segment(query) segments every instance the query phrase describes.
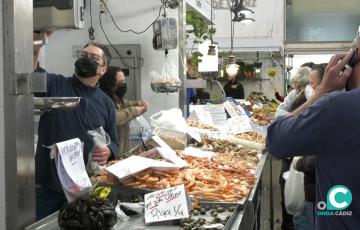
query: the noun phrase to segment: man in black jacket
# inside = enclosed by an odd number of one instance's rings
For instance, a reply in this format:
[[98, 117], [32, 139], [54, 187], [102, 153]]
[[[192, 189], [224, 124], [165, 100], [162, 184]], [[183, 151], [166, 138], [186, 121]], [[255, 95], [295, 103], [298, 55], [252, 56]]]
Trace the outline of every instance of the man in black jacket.
[[[44, 113], [40, 118], [38, 130], [38, 140], [35, 159], [36, 199], [36, 216], [38, 220], [58, 210], [66, 201], [65, 197], [57, 172], [54, 159], [50, 159], [50, 149], [46, 147], [54, 144], [60, 142], [75, 138], [79, 138], [84, 144], [84, 163], [88, 161], [89, 153], [93, 150], [92, 159], [102, 165], [106, 163], [107, 160], [112, 159], [118, 150], [115, 115], [115, 106], [111, 100], [98, 86], [98, 81], [104, 74], [111, 57], [108, 50], [104, 45], [95, 43], [84, 48], [81, 55], [75, 62], [75, 74], [71, 77], [65, 77], [61, 75], [47, 73], [47, 92], [45, 96], [50, 97], [82, 97], [79, 106], [74, 109], [64, 110], [55, 110]], [[101, 125], [111, 138], [111, 142], [108, 146], [101, 148], [94, 148], [92, 139], [86, 132], [100, 127]], [[37, 58], [40, 51], [41, 45], [34, 47], [34, 58]]]

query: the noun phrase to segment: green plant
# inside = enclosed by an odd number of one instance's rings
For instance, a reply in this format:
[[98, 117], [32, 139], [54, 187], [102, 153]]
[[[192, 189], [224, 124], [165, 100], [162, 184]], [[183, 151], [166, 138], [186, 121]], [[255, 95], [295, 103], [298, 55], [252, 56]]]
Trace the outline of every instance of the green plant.
[[203, 56], [203, 54], [201, 52], [197, 51], [195, 52], [193, 52], [190, 61], [189, 59], [189, 64], [193, 66], [198, 66], [196, 65], [202, 62], [202, 60], [198, 58]]
[[199, 16], [196, 12], [192, 11], [187, 11], [186, 16], [186, 24], [188, 25], [192, 25], [193, 29], [189, 31], [185, 31], [187, 32], [187, 38], [189, 38], [191, 33], [193, 33], [195, 37], [194, 41], [192, 42], [195, 44], [201, 44], [203, 40], [209, 39], [211, 36], [215, 34], [216, 30], [217, 29], [209, 27], [202, 17]]
[[199, 57], [204, 56], [199, 52], [193, 52], [194, 45], [196, 44], [200, 44], [207, 39], [211, 38], [215, 33], [216, 29], [210, 26], [205, 22], [203, 18], [199, 16], [196, 12], [192, 11], [187, 11], [186, 16], [186, 25], [190, 25], [194, 28], [191, 30], [187, 30], [186, 33], [186, 38], [190, 38], [190, 34], [194, 34], [195, 37], [193, 41], [193, 45], [191, 49], [191, 59], [189, 60], [189, 64], [195, 66], [202, 61]]

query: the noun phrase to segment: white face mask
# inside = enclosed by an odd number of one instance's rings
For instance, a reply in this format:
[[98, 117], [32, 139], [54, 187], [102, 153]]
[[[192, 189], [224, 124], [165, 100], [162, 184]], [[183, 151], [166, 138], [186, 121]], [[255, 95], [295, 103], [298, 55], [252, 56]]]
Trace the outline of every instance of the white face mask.
[[305, 88], [304, 92], [305, 94], [305, 96], [307, 100], [314, 94], [315, 90], [309, 85], [308, 84]]

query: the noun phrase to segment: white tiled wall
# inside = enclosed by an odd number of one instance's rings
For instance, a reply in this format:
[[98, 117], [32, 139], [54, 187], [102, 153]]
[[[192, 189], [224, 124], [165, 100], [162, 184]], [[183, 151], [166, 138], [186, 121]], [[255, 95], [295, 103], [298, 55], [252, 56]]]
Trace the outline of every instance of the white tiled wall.
[[[157, 94], [152, 91], [150, 87], [151, 78], [149, 76], [150, 71], [156, 71], [161, 73], [165, 60], [163, 51], [155, 51], [152, 46], [152, 38], [153, 36], [152, 27], [146, 32], [140, 35], [136, 35], [132, 33], [121, 33], [116, 29], [108, 15], [102, 15], [102, 23], [107, 34], [110, 40], [113, 44], [141, 44], [141, 54], [144, 61], [144, 65], [141, 71], [141, 97], [149, 102], [148, 112], [145, 115], [146, 119], [152, 114], [160, 110], [178, 107], [179, 101], [178, 93], [168, 94]], [[56, 31], [50, 39], [43, 56], [40, 60], [46, 68], [48, 72], [62, 73], [66, 76], [72, 76], [74, 69], [74, 64], [75, 60], [72, 56], [72, 45], [84, 45], [88, 40], [87, 27], [90, 25], [87, 19], [84, 30], [70, 31]], [[108, 0], [107, 5], [119, 27], [123, 29], [132, 29], [136, 31], [140, 31], [146, 28], [158, 15], [160, 4], [160, 0], [122, 0], [120, 5], [116, 0]], [[108, 44], [99, 26], [98, 1], [92, 1], [93, 25], [95, 29], [95, 34], [96, 41], [106, 44]], [[178, 66], [178, 49], [169, 51], [168, 58]], [[178, 9], [166, 11], [169, 16], [177, 18]], [[87, 18], [89, 20], [89, 9], [86, 10]]]

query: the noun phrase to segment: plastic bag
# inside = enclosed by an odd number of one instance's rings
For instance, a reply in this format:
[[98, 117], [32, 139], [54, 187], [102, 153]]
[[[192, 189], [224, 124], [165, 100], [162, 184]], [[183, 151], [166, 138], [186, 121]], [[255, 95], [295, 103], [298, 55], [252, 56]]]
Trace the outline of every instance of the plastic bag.
[[285, 185], [284, 191], [285, 205], [286, 209], [289, 214], [294, 215], [299, 213], [303, 211], [305, 203], [304, 179], [304, 173], [299, 171], [295, 170], [294, 166], [294, 162], [296, 162], [295, 158], [292, 163], [289, 171], [284, 173], [284, 179], [286, 180]]
[[153, 127], [158, 128], [163, 128], [171, 130], [174, 130], [186, 133], [187, 131], [188, 126], [186, 122], [186, 121], [182, 115], [182, 111], [181, 110], [177, 108], [172, 108], [174, 109], [167, 110], [163, 110], [157, 113], [153, 114], [150, 118], [150, 123]]
[[93, 148], [89, 154], [88, 163], [87, 161], [86, 169], [89, 175], [95, 175], [102, 171], [103, 169], [98, 163], [92, 160], [92, 156], [95, 149], [96, 148], [102, 148], [108, 146], [111, 142], [110, 136], [106, 133], [106, 132], [101, 125], [100, 127], [94, 130], [90, 130], [87, 132], [92, 138], [94, 143], [94, 147]]
[[178, 76], [179, 76], [178, 70], [176, 66], [173, 62], [168, 59], [167, 59], [162, 69], [162, 70], [161, 74], [156, 73], [158, 72], [152, 71], [150, 72], [150, 76], [152, 79], [151, 83], [151, 87], [154, 92], [161, 93], [178, 92], [182, 87], [181, 81], [180, 80]]
[[130, 134], [130, 149], [132, 149], [136, 147], [136, 146], [140, 146], [142, 143], [142, 139], [145, 143], [151, 136], [152, 131], [150, 125], [143, 116], [139, 116], [134, 119], [131, 120], [129, 124]]

